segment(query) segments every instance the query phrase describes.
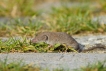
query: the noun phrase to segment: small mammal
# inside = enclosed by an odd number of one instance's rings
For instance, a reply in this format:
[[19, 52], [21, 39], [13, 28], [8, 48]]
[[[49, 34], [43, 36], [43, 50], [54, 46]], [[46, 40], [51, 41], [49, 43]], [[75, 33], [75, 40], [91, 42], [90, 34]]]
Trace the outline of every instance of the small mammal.
[[101, 48], [99, 47], [103, 48], [102, 47], [104, 48], [104, 46], [98, 45], [93, 47], [89, 49], [84, 49], [84, 51], [81, 47], [81, 44], [80, 44], [70, 35], [66, 33], [62, 32], [43, 32], [34, 37], [31, 41], [31, 43], [35, 43], [44, 42], [48, 44], [53, 45], [57, 43], [62, 44], [66, 44], [67, 46], [71, 46], [72, 47], [79, 52], [84, 52], [95, 49], [96, 48]]
[[53, 45], [57, 43], [64, 44], [68, 45], [66, 46], [71, 46], [72, 47], [76, 50], [80, 49], [79, 48], [79, 45], [77, 41], [69, 35], [63, 32], [43, 32], [41, 33], [36, 36], [35, 35], [35, 39], [34, 37], [31, 42], [34, 43], [44, 42], [48, 44]]

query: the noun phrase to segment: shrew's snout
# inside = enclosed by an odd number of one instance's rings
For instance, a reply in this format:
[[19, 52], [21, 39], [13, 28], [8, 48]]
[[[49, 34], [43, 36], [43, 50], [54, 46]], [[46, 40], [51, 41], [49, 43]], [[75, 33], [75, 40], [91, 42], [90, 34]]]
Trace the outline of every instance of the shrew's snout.
[[36, 43], [36, 41], [37, 40], [33, 39], [32, 38], [31, 43]]

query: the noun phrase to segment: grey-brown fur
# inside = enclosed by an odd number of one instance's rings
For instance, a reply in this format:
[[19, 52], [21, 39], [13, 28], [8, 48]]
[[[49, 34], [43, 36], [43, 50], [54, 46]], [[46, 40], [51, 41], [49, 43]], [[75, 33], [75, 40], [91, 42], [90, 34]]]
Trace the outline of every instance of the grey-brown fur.
[[65, 45], [70, 46], [74, 48], [74, 49], [79, 51], [80, 52], [84, 52], [98, 48], [102, 48], [106, 49], [105, 46], [100, 44], [88, 49], [83, 49], [84, 46], [80, 44], [72, 37], [70, 37], [72, 36], [68, 34], [63, 32], [43, 32], [41, 33], [36, 36], [35, 35], [35, 39], [34, 37], [31, 42], [34, 43], [44, 42], [48, 44], [53, 45], [57, 43], [62, 44], [67, 44]]
[[80, 49], [79, 48], [79, 45], [77, 41], [68, 34], [67, 34], [63, 32], [43, 32], [41, 33], [34, 37], [36, 38], [32, 39], [32, 41], [30, 42], [35, 43], [44, 42], [48, 44], [53, 45], [57, 43], [64, 44], [68, 45], [66, 46], [71, 46], [72, 47], [76, 50]]

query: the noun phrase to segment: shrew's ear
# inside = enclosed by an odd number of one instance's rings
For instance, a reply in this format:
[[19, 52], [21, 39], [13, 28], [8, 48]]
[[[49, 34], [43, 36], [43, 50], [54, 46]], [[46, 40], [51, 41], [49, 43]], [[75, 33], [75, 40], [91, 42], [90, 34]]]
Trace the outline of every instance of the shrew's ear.
[[43, 35], [42, 37], [42, 41], [43, 40], [47, 41], [48, 40], [48, 36], [47, 35]]

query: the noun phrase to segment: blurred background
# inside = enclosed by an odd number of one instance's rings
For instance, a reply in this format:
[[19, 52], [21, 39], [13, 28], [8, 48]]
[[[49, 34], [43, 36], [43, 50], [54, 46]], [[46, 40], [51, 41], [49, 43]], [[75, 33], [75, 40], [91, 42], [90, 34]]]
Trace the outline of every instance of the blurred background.
[[89, 3], [91, 7], [92, 6], [96, 6], [98, 8], [94, 11], [101, 11], [102, 9], [102, 11], [106, 10], [105, 6], [106, 8], [106, 5], [105, 0], [29, 0], [31, 1], [27, 0], [10, 0], [12, 1], [8, 0], [2, 0], [0, 3], [0, 16], [3, 17], [12, 17], [13, 18], [18, 17], [29, 16], [38, 15], [38, 10], [43, 10], [41, 9], [46, 10], [44, 9], [48, 10], [48, 7], [50, 9], [52, 7], [59, 7], [63, 5], [64, 4], [69, 4], [65, 6], [74, 6], [72, 5], [76, 6], [74, 5], [79, 6], [77, 5], [81, 6], [79, 4], [80, 2], [82, 6], [82, 3], [85, 4]]
[[106, 19], [105, 21], [106, 15], [106, 4], [105, 0], [1, 0], [0, 3], [0, 35], [1, 37], [6, 36], [6, 37], [13, 36], [27, 36], [31, 37], [35, 34], [39, 32], [47, 31], [60, 32], [65, 32], [73, 35], [82, 34], [90, 34], [99, 33], [104, 34], [106, 31]]

